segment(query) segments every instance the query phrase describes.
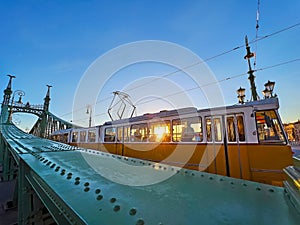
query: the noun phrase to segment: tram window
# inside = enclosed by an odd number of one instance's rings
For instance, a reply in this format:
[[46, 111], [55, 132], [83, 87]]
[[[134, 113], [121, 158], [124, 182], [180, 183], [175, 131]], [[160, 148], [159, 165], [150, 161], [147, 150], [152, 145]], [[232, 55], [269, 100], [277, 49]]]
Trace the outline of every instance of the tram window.
[[135, 124], [131, 126], [130, 135], [131, 138], [130, 139], [131, 142], [143, 142], [147, 141], [148, 135], [148, 127], [146, 123], [142, 123], [144, 124]]
[[227, 127], [227, 131], [228, 141], [231, 142], [236, 142], [236, 133], [235, 129], [234, 116], [228, 116], [226, 119]]
[[152, 142], [170, 142], [171, 138], [170, 129], [170, 121], [163, 121], [165, 122], [151, 123], [149, 126], [149, 141]]
[[245, 141], [245, 133], [244, 124], [244, 120], [242, 115], [237, 115], [237, 123], [238, 133], [239, 141], [241, 142]]
[[78, 132], [73, 132], [72, 135], [72, 142], [77, 142], [78, 140]]
[[95, 142], [96, 140], [96, 130], [89, 130], [88, 133], [88, 142]]
[[216, 118], [206, 117], [206, 134], [207, 142], [212, 142], [213, 140], [216, 142], [222, 142], [222, 131], [221, 118]]
[[129, 142], [130, 138], [130, 128], [131, 127], [127, 126], [123, 128], [124, 130], [124, 142]]
[[256, 118], [258, 133], [259, 141], [266, 143], [271, 142], [284, 143], [285, 141], [282, 128], [281, 129], [280, 123], [274, 110], [271, 110], [267, 111], [262, 111], [256, 112]]
[[68, 134], [63, 134], [63, 138], [62, 142], [65, 143], [69, 142], [68, 141]]
[[105, 133], [104, 142], [113, 142], [115, 141], [116, 133], [116, 129], [113, 127], [107, 127], [109, 128], [105, 128]]
[[123, 138], [123, 127], [118, 127], [117, 130], [117, 140], [118, 142], [122, 142]]
[[213, 119], [214, 123], [214, 138], [216, 142], [221, 142], [222, 140], [222, 131], [221, 122], [221, 118], [215, 118]]
[[206, 134], [207, 134], [206, 136], [207, 142], [212, 142], [212, 134], [211, 130], [212, 132], [212, 127], [211, 118], [206, 118]]
[[200, 117], [190, 117], [192, 118], [179, 119], [173, 120], [173, 127], [172, 125], [173, 131], [173, 141], [176, 142], [180, 142], [178, 141], [185, 142], [202, 142], [203, 140], [202, 126], [201, 119]]
[[86, 131], [80, 131], [80, 142], [86, 142]]

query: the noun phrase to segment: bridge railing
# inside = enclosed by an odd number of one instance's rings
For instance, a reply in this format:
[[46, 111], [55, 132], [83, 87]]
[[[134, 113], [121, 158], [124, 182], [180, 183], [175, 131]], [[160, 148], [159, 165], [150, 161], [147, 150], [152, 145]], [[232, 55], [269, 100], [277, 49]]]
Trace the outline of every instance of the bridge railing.
[[13, 104], [8, 106], [11, 107], [25, 108], [39, 110], [43, 110], [43, 106], [44, 108], [43, 104], [32, 104], [28, 103], [24, 104], [24, 103], [13, 102]]

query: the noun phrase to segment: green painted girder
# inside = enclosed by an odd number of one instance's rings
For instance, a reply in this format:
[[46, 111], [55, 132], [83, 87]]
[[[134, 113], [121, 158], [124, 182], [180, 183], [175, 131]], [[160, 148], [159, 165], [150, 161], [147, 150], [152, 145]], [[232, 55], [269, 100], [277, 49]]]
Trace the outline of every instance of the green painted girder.
[[[297, 224], [300, 220], [300, 215], [287, 199], [286, 194], [283, 188], [204, 173], [186, 170], [182, 170], [178, 168], [132, 159], [117, 157], [107, 154], [103, 155], [93, 151], [70, 151], [68, 152], [50, 152], [21, 155], [22, 160], [45, 182], [48, 189], [55, 193], [54, 199], [62, 200], [66, 212], [71, 209], [77, 215], [87, 224], [202, 224]], [[121, 184], [115, 181], [124, 182], [129, 181], [134, 185], [172, 175], [174, 175], [167, 179], [157, 183], [145, 186], [130, 186]]]
[[[187, 170], [161, 164], [84, 149], [68, 149], [65, 145], [30, 136], [18, 131], [12, 126], [8, 126], [2, 129], [4, 138], [10, 138], [13, 149], [22, 147], [25, 152], [19, 153], [21, 183], [32, 186], [59, 225], [60, 224], [130, 224], [139, 225], [146, 224], [169, 224], [173, 225], [192, 224], [275, 224], [298, 224], [300, 220], [300, 213], [296, 210], [284, 188], [195, 171]], [[20, 194], [22, 194], [22, 186], [19, 186]]]

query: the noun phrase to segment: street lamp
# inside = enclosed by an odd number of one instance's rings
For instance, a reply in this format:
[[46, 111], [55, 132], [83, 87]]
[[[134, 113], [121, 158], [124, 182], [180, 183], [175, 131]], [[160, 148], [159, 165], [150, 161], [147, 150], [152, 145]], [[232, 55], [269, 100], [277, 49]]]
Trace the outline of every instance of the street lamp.
[[274, 97], [273, 95], [274, 85], [275, 87], [275, 82], [272, 82], [268, 80], [268, 82], [264, 84], [265, 88], [262, 92], [266, 100], [266, 98], [269, 98]]
[[[21, 90], [18, 90], [14, 91], [11, 102], [10, 107], [10, 111], [8, 119], [9, 122], [12, 121], [13, 108], [14, 104], [15, 103], [20, 104], [21, 106], [22, 102], [22, 97], [25, 96], [25, 92]], [[18, 95], [19, 97], [18, 101], [17, 102], [14, 102], [14, 99], [15, 95]]]
[[244, 104], [245, 94], [245, 89], [241, 87], [237, 90], [238, 97], [237, 95], [238, 100], [239, 98], [239, 103], [242, 104]]
[[89, 114], [89, 127], [91, 127], [92, 115], [92, 107], [89, 105], [88, 104], [86, 114]]

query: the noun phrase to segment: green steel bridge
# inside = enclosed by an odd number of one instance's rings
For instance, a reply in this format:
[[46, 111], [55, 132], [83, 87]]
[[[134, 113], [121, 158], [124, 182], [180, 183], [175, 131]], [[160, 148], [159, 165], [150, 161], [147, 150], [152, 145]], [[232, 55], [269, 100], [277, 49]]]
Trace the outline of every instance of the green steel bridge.
[[[288, 179], [284, 183], [284, 188], [201, 172], [193, 171], [160, 164], [71, 146], [46, 139], [51, 131], [71, 127], [71, 124], [58, 118], [49, 112], [50, 92], [50, 85], [42, 107], [14, 102], [11, 89], [12, 75], [10, 79], [4, 94], [4, 99], [2, 104], [0, 122], [0, 164], [2, 168], [2, 181], [15, 181], [15, 191], [9, 205], [18, 207], [18, 225], [32, 224], [98, 224], [164, 225], [209, 224], [262, 224], [295, 225], [300, 223], [300, 160], [295, 157], [295, 165], [285, 169]], [[11, 115], [15, 112], [31, 113], [38, 115], [39, 119], [29, 134], [17, 128], [11, 121]], [[137, 185], [154, 178], [161, 181], [146, 185]], [[135, 185], [127, 185], [117, 181], [124, 179]]]

